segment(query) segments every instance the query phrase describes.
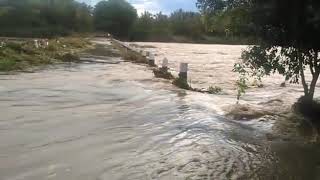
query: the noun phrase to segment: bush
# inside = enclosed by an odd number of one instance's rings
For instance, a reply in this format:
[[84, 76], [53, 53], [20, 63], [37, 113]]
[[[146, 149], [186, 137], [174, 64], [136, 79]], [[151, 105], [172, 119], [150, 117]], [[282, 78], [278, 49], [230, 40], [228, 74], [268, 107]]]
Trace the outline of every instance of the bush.
[[320, 113], [320, 103], [316, 101], [312, 100], [310, 100], [304, 96], [300, 98], [299, 98], [298, 102], [295, 103], [293, 107], [296, 112], [300, 113], [305, 116], [309, 118], [315, 122], [319, 127], [320, 125], [320, 119], [319, 121]]
[[211, 94], [218, 94], [222, 92], [222, 88], [215, 86], [216, 87], [210, 86], [208, 89], [208, 93]]

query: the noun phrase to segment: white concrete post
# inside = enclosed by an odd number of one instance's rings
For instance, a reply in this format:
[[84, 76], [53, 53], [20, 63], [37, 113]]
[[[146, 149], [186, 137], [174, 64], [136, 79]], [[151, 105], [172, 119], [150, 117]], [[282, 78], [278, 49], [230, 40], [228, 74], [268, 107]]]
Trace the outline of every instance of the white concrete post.
[[144, 51], [142, 52], [142, 56], [147, 57], [147, 53], [148, 52]]
[[188, 73], [188, 63], [180, 63], [179, 78], [184, 79], [186, 79], [187, 81]]
[[149, 55], [148, 58], [148, 62], [150, 66], [155, 66], [155, 59], [154, 55], [149, 52], [148, 51]]
[[34, 40], [34, 45], [38, 50], [39, 46], [38, 40]]
[[168, 68], [168, 59], [166, 58], [164, 58], [162, 62], [162, 68]]

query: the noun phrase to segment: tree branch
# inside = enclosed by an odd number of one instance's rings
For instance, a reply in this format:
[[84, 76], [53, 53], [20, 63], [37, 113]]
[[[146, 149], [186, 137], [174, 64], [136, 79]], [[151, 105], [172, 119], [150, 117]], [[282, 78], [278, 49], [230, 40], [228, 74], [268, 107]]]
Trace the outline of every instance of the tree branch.
[[309, 66], [311, 74], [314, 76], [315, 70], [315, 66], [317, 66], [317, 62], [314, 56], [313, 56], [311, 51], [309, 51], [308, 56], [309, 62]]
[[320, 69], [320, 63], [318, 57], [319, 59], [319, 54], [318, 53], [320, 52], [317, 51], [316, 50], [314, 59], [315, 63], [315, 67], [316, 71], [318, 69]]
[[315, 71], [315, 72], [312, 77], [312, 80], [310, 86], [309, 94], [310, 98], [314, 99], [313, 98], [315, 90], [316, 84], [318, 80], [320, 72], [320, 70], [318, 67]]
[[310, 59], [310, 63], [309, 66], [311, 74], [314, 75], [315, 72], [314, 69], [315, 68], [313, 63], [313, 59]]

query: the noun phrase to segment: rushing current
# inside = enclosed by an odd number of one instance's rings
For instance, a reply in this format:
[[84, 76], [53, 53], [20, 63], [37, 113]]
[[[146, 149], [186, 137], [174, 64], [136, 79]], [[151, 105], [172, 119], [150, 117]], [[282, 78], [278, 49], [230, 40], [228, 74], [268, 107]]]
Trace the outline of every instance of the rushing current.
[[320, 146], [302, 142], [304, 141], [268, 138], [268, 134], [272, 133], [271, 123], [267, 121], [244, 122], [227, 119], [219, 111], [219, 99], [224, 104], [224, 98], [217, 95], [200, 94], [175, 88], [167, 81], [154, 78], [151, 70], [148, 66], [134, 64], [110, 57], [105, 63], [88, 63], [56, 65], [31, 73], [22, 73], [0, 76], [0, 180], [7, 180], [118, 180], [163, 179], [167, 180], [194, 179], [267, 179], [320, 179]]

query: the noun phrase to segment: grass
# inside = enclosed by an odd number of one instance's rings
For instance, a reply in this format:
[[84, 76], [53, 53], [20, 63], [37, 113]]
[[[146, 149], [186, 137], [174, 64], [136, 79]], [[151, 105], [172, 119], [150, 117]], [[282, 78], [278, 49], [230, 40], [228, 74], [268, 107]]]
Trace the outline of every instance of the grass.
[[3, 59], [1, 60], [0, 61], [0, 71], [10, 71], [14, 69], [15, 69], [17, 62], [16, 63], [15, 59]]
[[58, 39], [54, 39], [48, 40], [49, 46], [43, 46], [39, 48], [36, 48], [33, 41], [27, 40], [17, 42], [11, 41], [7, 41], [4, 46], [0, 47], [0, 71], [8, 71], [23, 70], [32, 67], [50, 64], [57, 62], [70, 61], [78, 61], [79, 59], [78, 53], [92, 46], [87, 40], [79, 38], [60, 38]]

